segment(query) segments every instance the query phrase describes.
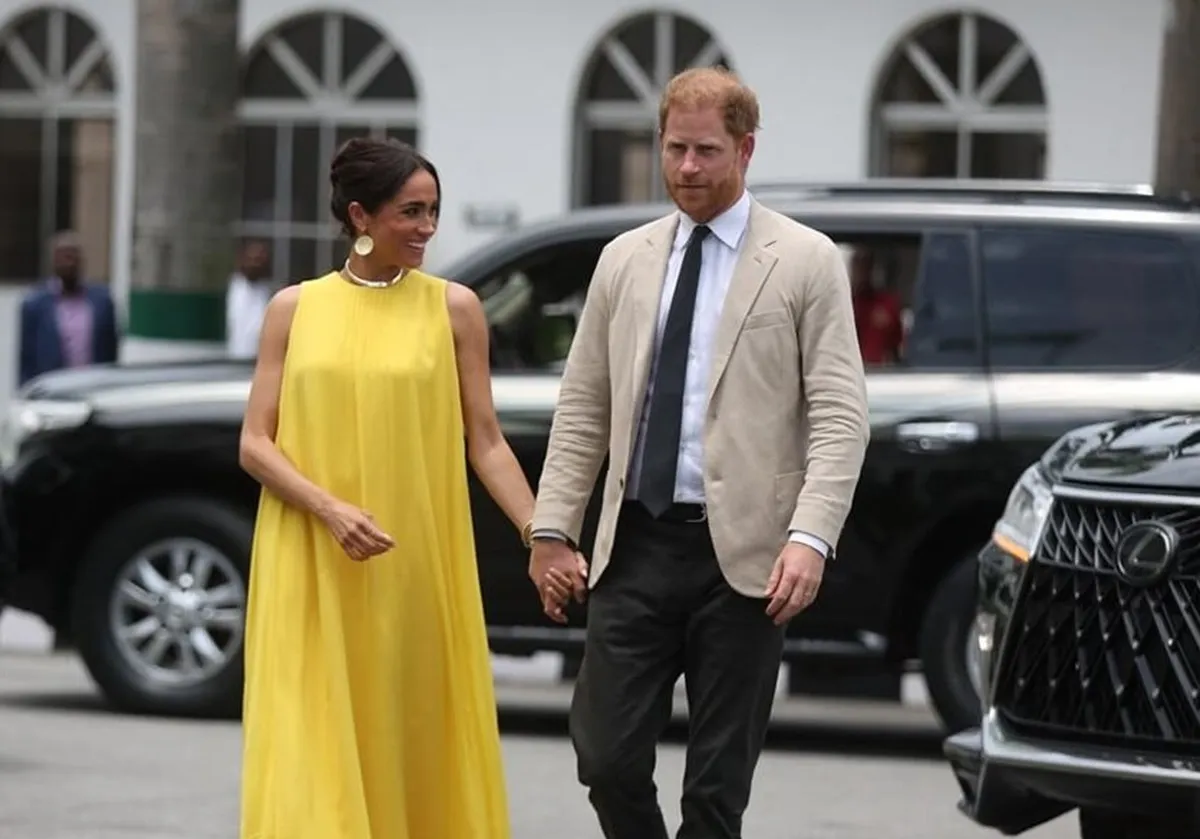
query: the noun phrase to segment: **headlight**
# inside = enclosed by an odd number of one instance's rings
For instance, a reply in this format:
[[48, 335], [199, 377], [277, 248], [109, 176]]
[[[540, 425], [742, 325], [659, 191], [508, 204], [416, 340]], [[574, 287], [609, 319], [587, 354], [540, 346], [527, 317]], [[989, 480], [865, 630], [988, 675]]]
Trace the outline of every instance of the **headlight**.
[[1018, 480], [1010, 494], [1003, 514], [994, 527], [992, 539], [1002, 549], [1023, 561], [1028, 561], [1048, 515], [1052, 500], [1051, 488], [1039, 465], [1035, 464], [1027, 469]]
[[14, 462], [22, 442], [30, 435], [49, 430], [75, 427], [83, 424], [90, 416], [91, 408], [87, 403], [72, 401], [26, 401], [17, 399], [10, 403], [7, 414], [0, 423], [0, 467], [7, 467]]

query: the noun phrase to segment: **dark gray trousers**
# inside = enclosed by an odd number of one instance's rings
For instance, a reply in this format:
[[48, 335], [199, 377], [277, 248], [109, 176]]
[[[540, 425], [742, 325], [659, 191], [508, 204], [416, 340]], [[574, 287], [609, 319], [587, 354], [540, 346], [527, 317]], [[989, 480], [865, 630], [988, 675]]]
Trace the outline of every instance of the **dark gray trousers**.
[[606, 839], [668, 839], [653, 779], [657, 743], [670, 719], [673, 688], [681, 672], [685, 677], [689, 715], [689, 734], [681, 800], [682, 823], [676, 839], [739, 839], [755, 768], [767, 730], [781, 658], [784, 633], [765, 613], [766, 600], [739, 595], [723, 580], [706, 523], [652, 519], [639, 504], [627, 502], [620, 515], [610, 565], [589, 597], [585, 651], [572, 702], [569, 725], [581, 782], [589, 788], [589, 797]]

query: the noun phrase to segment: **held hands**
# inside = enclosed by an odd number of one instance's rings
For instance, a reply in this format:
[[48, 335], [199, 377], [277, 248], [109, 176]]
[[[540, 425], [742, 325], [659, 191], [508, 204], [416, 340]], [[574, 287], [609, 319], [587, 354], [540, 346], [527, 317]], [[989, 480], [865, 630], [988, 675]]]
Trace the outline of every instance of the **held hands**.
[[573, 595], [580, 604], [585, 600], [588, 565], [582, 554], [575, 551], [565, 542], [552, 539], [534, 540], [530, 555], [529, 576], [541, 596], [544, 613], [557, 623], [566, 624], [565, 604]]
[[349, 557], [357, 561], [364, 561], [391, 549], [395, 544], [393, 538], [381, 530], [370, 513], [352, 505], [341, 501], [335, 501], [320, 513], [320, 518]]
[[789, 541], [779, 554], [768, 582], [764, 596], [770, 599], [766, 611], [777, 626], [785, 624], [815, 601], [822, 580], [825, 559], [818, 551], [808, 545]]

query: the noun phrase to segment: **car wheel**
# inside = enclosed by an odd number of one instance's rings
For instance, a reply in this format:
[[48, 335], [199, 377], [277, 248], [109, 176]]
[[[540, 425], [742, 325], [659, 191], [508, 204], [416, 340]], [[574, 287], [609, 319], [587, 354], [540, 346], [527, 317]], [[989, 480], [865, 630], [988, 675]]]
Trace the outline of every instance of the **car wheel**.
[[978, 572], [976, 556], [972, 553], [958, 562], [939, 583], [929, 603], [923, 622], [919, 639], [922, 668], [932, 704], [948, 733], [952, 734], [979, 724], [981, 715], [980, 679], [977, 638], [974, 627], [977, 608]]
[[109, 701], [125, 711], [174, 715], [231, 717], [239, 714], [242, 694], [243, 642], [253, 521], [247, 516], [220, 503], [200, 498], [172, 498], [147, 503], [126, 511], [107, 526], [88, 549], [78, 573], [73, 596], [72, 619], [77, 648], [89, 672]]

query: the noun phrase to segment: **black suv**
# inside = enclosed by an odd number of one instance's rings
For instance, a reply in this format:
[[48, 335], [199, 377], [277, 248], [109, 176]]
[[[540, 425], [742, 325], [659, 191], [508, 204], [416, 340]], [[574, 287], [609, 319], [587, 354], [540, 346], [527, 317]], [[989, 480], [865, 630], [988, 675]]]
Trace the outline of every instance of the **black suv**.
[[[939, 714], [952, 732], [979, 722], [975, 637], [976, 558], [1019, 475], [1058, 437], [1076, 425], [1196, 406], [1200, 390], [1200, 273], [1200, 215], [1189, 206], [1135, 190], [1028, 184], [918, 181], [822, 185], [765, 185], [752, 190], [761, 202], [822, 231], [854, 253], [869, 253], [876, 292], [896, 301], [905, 339], [885, 361], [867, 367], [872, 437], [854, 506], [819, 600], [789, 628], [786, 649], [794, 690], [883, 673], [898, 688], [903, 671], [921, 668]], [[1, 447], [19, 544], [13, 605], [37, 613], [75, 644], [106, 695], [123, 707], [172, 713], [236, 713], [240, 699], [242, 620], [257, 486], [237, 467], [237, 441], [251, 369], [242, 363], [196, 363], [67, 371], [39, 378], [18, 393]], [[599, 251], [612, 237], [671, 210], [665, 205], [636, 205], [585, 210], [507, 235], [437, 272], [474, 287], [484, 303], [492, 329], [495, 401], [507, 436], [533, 483], [539, 478], [563, 360]], [[472, 487], [481, 579], [492, 650], [509, 655], [554, 648], [578, 656], [586, 607], [564, 628], [545, 620], [526, 576], [526, 552], [502, 514], [474, 481]], [[586, 550], [594, 532], [598, 492], [583, 534]]]
[[1067, 434], [1020, 478], [980, 560], [980, 609], [977, 621], [984, 702], [979, 725], [947, 738], [945, 749], [963, 793], [961, 808], [976, 822], [1013, 836], [1078, 807], [1083, 839], [1171, 839], [1200, 836], [1200, 413], [1151, 417], [1087, 426]]

